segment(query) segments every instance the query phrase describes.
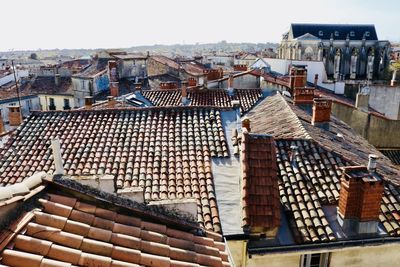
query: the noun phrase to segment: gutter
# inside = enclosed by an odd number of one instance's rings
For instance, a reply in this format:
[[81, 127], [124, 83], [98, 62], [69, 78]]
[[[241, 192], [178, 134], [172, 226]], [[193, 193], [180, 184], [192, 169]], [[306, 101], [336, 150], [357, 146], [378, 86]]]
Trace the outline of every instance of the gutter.
[[400, 237], [382, 237], [380, 238], [361, 239], [353, 240], [348, 240], [326, 243], [304, 244], [298, 244], [282, 246], [261, 247], [255, 248], [248, 248], [247, 250], [250, 255], [257, 254], [263, 254], [281, 252], [295, 252], [308, 250], [327, 249], [339, 249], [347, 247], [355, 247], [373, 245], [378, 245], [396, 243], [400, 243]]

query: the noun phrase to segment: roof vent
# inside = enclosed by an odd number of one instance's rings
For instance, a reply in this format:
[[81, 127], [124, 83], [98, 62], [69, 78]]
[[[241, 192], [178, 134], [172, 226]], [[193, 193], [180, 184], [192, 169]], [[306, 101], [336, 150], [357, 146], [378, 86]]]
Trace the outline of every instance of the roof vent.
[[377, 162], [378, 156], [374, 154], [370, 154], [369, 156], [369, 160], [368, 165], [367, 167], [370, 172], [376, 172]]

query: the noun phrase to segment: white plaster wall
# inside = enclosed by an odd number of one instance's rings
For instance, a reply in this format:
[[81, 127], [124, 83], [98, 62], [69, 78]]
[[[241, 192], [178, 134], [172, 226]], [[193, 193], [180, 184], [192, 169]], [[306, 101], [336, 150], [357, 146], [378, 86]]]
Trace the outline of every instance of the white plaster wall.
[[[1, 86], [10, 82], [14, 81], [14, 74], [12, 73], [8, 75], [1, 78], [0, 79], [0, 86]], [[29, 71], [27, 70], [17, 70], [16, 76], [18, 81], [21, 78], [28, 77], [29, 75]]]
[[[37, 96], [33, 96], [30, 98], [21, 100], [22, 111], [23, 117], [25, 117], [29, 116], [32, 110], [40, 110], [40, 106], [39, 97]], [[5, 122], [9, 122], [8, 115], [9, 111], [8, 106], [13, 105], [19, 105], [19, 104], [18, 100], [14, 100], [12, 101], [0, 104], [1, 113], [3, 118], [4, 123]]]

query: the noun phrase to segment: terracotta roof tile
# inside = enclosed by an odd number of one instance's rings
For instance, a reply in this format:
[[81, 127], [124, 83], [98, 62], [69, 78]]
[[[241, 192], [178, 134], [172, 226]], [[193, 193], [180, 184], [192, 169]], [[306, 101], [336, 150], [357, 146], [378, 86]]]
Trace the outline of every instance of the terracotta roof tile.
[[242, 162], [242, 226], [247, 228], [254, 227], [260, 227], [268, 229], [272, 229], [279, 226], [280, 220], [280, 202], [278, 192], [278, 180], [277, 176], [275, 144], [272, 136], [264, 135], [258, 135], [249, 133], [244, 128], [242, 140], [242, 154], [241, 158]]
[[[49, 194], [49, 200], [41, 199], [39, 203], [44, 204], [40, 210], [34, 213], [33, 221], [29, 222], [25, 231], [20, 232], [2, 253], [1, 263], [11, 266], [49, 266], [69, 266], [73, 265], [86, 266], [136, 266], [140, 265], [151, 266], [197, 266], [201, 265], [216, 266], [225, 266], [229, 264], [223, 243], [217, 242], [212, 239], [195, 235], [170, 228], [165, 225], [144, 221], [139, 218], [123, 215], [123, 217], [114, 215], [104, 209], [73, 198], [64, 197], [60, 195]], [[86, 213], [94, 216], [94, 220], [87, 220], [85, 216], [72, 216], [78, 214]], [[72, 212], [65, 212], [65, 207], [62, 203], [71, 205]], [[104, 221], [111, 221], [113, 226], [110, 231], [110, 224]], [[107, 219], [117, 219], [119, 223]], [[177, 237], [188, 237], [184, 239], [177, 239]], [[124, 219], [129, 224], [123, 224]], [[100, 219], [104, 223], [97, 223]], [[109, 218], [104, 219], [98, 216]]]
[[[211, 89], [209, 90], [197, 90], [188, 92], [187, 99], [190, 100], [189, 106], [207, 106], [227, 108], [232, 108], [232, 100], [239, 100], [241, 105], [241, 112], [244, 113], [250, 110], [262, 97], [262, 89], [234, 89], [234, 93], [231, 97], [225, 89]], [[150, 91], [144, 91], [143, 96], [149, 100], [154, 106], [182, 106], [181, 95], [181, 90], [152, 90]]]
[[[199, 221], [207, 230], [221, 232], [217, 206], [210, 210], [210, 203], [216, 203], [211, 168], [211, 157], [227, 157], [228, 153], [220, 112], [212, 109], [183, 107], [174, 109], [156, 108], [99, 111], [39, 112], [34, 114], [18, 130], [5, 153], [0, 157], [1, 185], [13, 183], [24, 178], [15, 171], [27, 167], [26, 177], [29, 172], [54, 171], [50, 139], [59, 137], [65, 172], [73, 176], [96, 174], [109, 174], [115, 176], [117, 188], [143, 187], [146, 201], [168, 199], [193, 198], [198, 199]], [[77, 210], [97, 215], [102, 218], [113, 221], [118, 216], [115, 212], [99, 209], [92, 205], [79, 203], [73, 216], [81, 216]], [[74, 200], [59, 200], [57, 205], [44, 199], [43, 204], [47, 209], [54, 209], [61, 216], [69, 216]]]

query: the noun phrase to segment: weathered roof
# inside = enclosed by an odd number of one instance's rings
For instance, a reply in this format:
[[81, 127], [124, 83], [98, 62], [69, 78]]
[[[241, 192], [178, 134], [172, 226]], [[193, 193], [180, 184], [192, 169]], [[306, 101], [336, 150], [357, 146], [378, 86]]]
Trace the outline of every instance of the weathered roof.
[[[199, 90], [189, 91], [187, 97], [190, 101], [189, 106], [203, 106], [226, 107], [233, 108], [232, 101], [235, 100], [239, 100], [241, 105], [241, 110], [243, 113], [249, 111], [262, 97], [262, 89], [234, 89], [234, 93], [232, 96], [228, 94], [226, 90], [222, 89], [211, 89], [209, 90]], [[144, 91], [143, 96], [156, 106], [182, 106], [181, 95], [181, 90], [151, 90], [149, 91]]]
[[[366, 40], [378, 40], [378, 39], [374, 25], [360, 24], [310, 24], [292, 23], [291, 26], [291, 30], [293, 34], [294, 39], [304, 35], [308, 33], [318, 38], [328, 40], [333, 35], [334, 40], [345, 40], [348, 35], [350, 40], [362, 40], [364, 35], [368, 32], [370, 33], [365, 36]], [[322, 36], [318, 33], [322, 32]], [[334, 34], [337, 33], [337, 35]]]
[[311, 119], [309, 114], [298, 107], [293, 105], [292, 101], [278, 94], [264, 100], [246, 116], [251, 120], [252, 133], [272, 134], [276, 139], [280, 197], [289, 219], [289, 225], [297, 242], [326, 242], [346, 238], [342, 232], [339, 236], [336, 232], [337, 226], [332, 225], [325, 208], [338, 203], [339, 196], [341, 171], [340, 167], [353, 165], [367, 165], [369, 154], [376, 154], [380, 157], [377, 168], [378, 172], [384, 175], [385, 181], [385, 191], [382, 199], [380, 221], [389, 235], [400, 235], [400, 218], [398, 214], [400, 202], [400, 189], [397, 184], [400, 180], [400, 171], [384, 156], [345, 124], [331, 115], [330, 130], [324, 130], [310, 124]]
[[366, 140], [359, 135], [346, 124], [332, 115], [328, 130], [324, 130], [318, 127], [311, 126], [311, 115], [297, 106], [293, 105], [292, 100], [287, 99], [278, 94], [264, 100], [251, 111], [248, 114], [250, 120], [257, 121], [252, 128], [255, 132], [272, 134], [275, 138], [294, 139], [312, 139], [328, 150], [336, 152], [349, 161], [354, 162], [354, 164], [364, 165], [368, 163], [368, 154], [375, 154], [379, 156], [378, 163], [378, 167], [387, 180], [400, 184], [400, 170], [393, 165], [389, 160]]
[[56, 137], [60, 139], [62, 155], [66, 174], [74, 176], [101, 174], [109, 174], [115, 177], [117, 188], [143, 187], [145, 200], [155, 200], [193, 198], [197, 200], [198, 208], [198, 222], [208, 230], [221, 231], [211, 169], [211, 157], [224, 157], [228, 155], [228, 151], [219, 111], [211, 109], [182, 107], [184, 108], [162, 108], [103, 110], [85, 110], [62, 112], [35, 112], [18, 129], [7, 145], [6, 150], [0, 157], [0, 182], [2, 186], [18, 182], [38, 171], [52, 172], [54, 168], [50, 140]]
[[91, 189], [74, 185], [69, 180], [67, 188], [52, 184], [46, 187], [45, 193], [38, 195], [38, 199], [32, 198], [30, 202], [24, 203], [21, 216], [1, 231], [0, 238], [1, 263], [8, 266], [93, 266], [198, 266], [202, 265], [213, 266], [230, 266], [224, 244], [219, 235], [198, 232], [196, 229], [172, 216], [154, 213], [144, 207], [131, 206], [135, 204], [121, 198]]
[[400, 149], [380, 149], [380, 152], [390, 159], [395, 165], [400, 165]]
[[178, 70], [180, 67], [179, 63], [165, 56], [159, 55], [154, 55], [150, 57], [150, 58], [161, 63], [170, 67]]

